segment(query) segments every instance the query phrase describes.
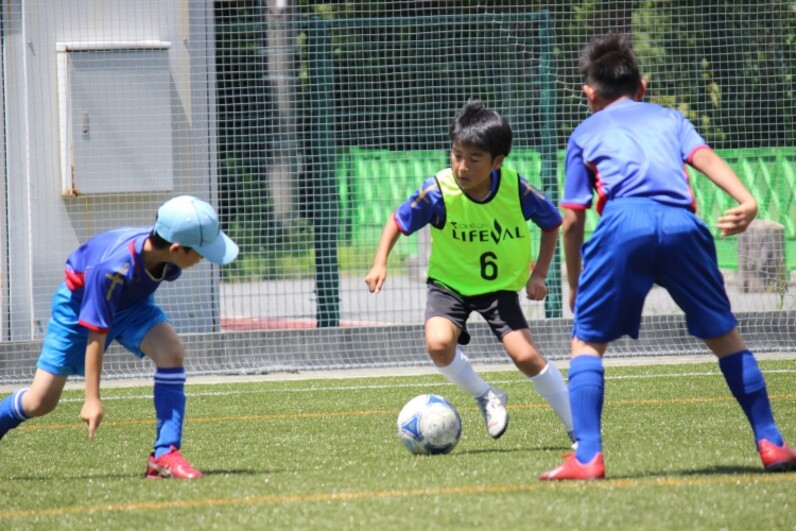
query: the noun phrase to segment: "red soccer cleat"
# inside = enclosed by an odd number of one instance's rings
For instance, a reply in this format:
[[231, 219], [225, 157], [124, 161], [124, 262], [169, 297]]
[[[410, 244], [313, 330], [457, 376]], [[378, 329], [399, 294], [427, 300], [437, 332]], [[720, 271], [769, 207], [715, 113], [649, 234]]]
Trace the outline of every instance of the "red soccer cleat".
[[157, 458], [154, 457], [154, 453], [149, 456], [147, 469], [145, 477], [148, 479], [173, 478], [178, 479], [194, 479], [203, 477], [202, 473], [191, 466], [176, 447], [171, 446], [169, 452]]
[[790, 448], [785, 444], [778, 446], [765, 439], [761, 439], [758, 443], [758, 450], [765, 470], [771, 472], [782, 472], [796, 470], [796, 451]]
[[569, 456], [567, 460], [561, 465], [540, 475], [538, 480], [592, 480], [605, 478], [605, 469], [602, 452], [598, 452], [592, 460], [592, 461], [586, 464], [581, 464], [576, 458], [574, 454], [564, 454]]

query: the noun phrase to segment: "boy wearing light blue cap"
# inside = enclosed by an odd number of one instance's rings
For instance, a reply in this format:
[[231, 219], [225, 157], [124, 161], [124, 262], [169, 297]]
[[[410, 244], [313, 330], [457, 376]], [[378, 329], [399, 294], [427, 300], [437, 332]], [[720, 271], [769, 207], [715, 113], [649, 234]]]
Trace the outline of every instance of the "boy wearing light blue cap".
[[176, 280], [184, 269], [195, 265], [205, 258], [219, 265], [229, 264], [237, 257], [238, 247], [221, 229], [214, 208], [198, 198], [186, 195], [173, 198], [159, 208], [154, 228], [119, 228], [99, 234], [75, 250], [66, 260], [65, 281], [53, 296], [52, 313], [31, 387], [16, 391], [0, 403], [0, 438], [25, 420], [51, 412], [57, 405], [69, 374], [85, 376], [85, 399], [80, 418], [88, 425], [89, 439], [93, 439], [104, 414], [99, 389], [103, 355], [109, 344], [115, 339], [137, 357], [149, 356], [155, 365], [154, 384], [154, 400], [156, 417], [156, 440], [147, 466], [146, 477], [153, 479], [168, 477], [191, 479], [203, 476], [180, 453], [186, 399], [184, 391], [185, 375], [183, 364], [185, 352], [179, 338], [164, 312], [154, 302], [154, 292], [162, 282]]

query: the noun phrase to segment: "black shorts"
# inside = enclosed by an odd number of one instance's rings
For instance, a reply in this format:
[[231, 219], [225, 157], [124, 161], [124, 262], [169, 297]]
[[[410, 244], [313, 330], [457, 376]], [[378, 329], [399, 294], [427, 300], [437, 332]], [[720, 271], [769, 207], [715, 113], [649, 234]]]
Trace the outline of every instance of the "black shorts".
[[501, 340], [508, 332], [530, 328], [522, 311], [517, 292], [500, 291], [474, 296], [464, 296], [430, 279], [427, 284], [427, 300], [425, 316], [426, 321], [432, 317], [444, 317], [460, 328], [462, 332], [457, 343], [464, 345], [470, 343], [470, 336], [466, 328], [466, 323], [469, 316], [473, 311], [478, 312], [485, 320], [496, 337]]

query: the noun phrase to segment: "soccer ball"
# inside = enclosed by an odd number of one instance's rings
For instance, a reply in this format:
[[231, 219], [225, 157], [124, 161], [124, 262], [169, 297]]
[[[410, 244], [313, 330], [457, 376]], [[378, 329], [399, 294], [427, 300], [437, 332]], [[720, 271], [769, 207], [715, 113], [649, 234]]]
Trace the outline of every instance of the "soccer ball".
[[436, 454], [445, 454], [451, 452], [458, 442], [461, 434], [462, 425], [460, 415], [454, 406], [443, 397], [433, 394], [424, 394], [416, 397], [407, 402], [400, 412], [397, 420], [398, 436], [403, 445], [413, 454], [419, 455]]

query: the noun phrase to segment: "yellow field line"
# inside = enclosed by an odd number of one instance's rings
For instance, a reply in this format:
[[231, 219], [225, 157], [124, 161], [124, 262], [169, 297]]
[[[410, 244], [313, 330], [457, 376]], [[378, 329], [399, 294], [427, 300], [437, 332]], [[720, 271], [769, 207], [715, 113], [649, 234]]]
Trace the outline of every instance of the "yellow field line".
[[689, 478], [612, 479], [588, 482], [541, 482], [518, 484], [447, 487], [436, 487], [417, 489], [400, 489], [373, 491], [325, 492], [288, 495], [277, 495], [142, 502], [137, 503], [58, 507], [43, 509], [9, 510], [0, 512], [0, 520], [19, 518], [110, 512], [126, 512], [242, 505], [274, 505], [313, 502], [353, 501], [428, 496], [472, 495], [567, 489], [604, 488], [610, 489], [647, 487], [683, 487], [726, 484], [738, 485], [753, 484], [796, 483], [796, 474], [754, 474], [715, 477]]
[[[206, 417], [194, 417], [186, 419], [186, 423], [193, 424], [238, 421], [265, 421], [335, 417], [361, 416], [372, 415], [397, 415], [397, 410], [364, 410], [358, 411], [295, 413], [287, 413], [267, 415], [250, 415]], [[734, 401], [733, 397], [728, 395], [721, 397], [701, 397], [673, 399], [654, 399], [622, 400], [606, 401], [606, 407], [619, 406], [652, 405], [707, 403], [713, 402]], [[84, 424], [80, 423], [56, 424], [31, 424], [27, 423], [20, 426], [17, 430], [26, 431], [56, 430], [65, 429], [85, 428]], [[118, 427], [138, 425], [149, 425], [154, 423], [154, 419], [138, 419], [125, 421], [104, 422], [102, 427]], [[544, 403], [536, 404], [509, 404], [507, 408], [511, 410], [546, 409], [550, 407]], [[786, 394], [773, 394], [769, 396], [770, 400], [783, 400], [796, 399], [796, 392]], [[464, 411], [477, 409], [473, 408], [458, 408]]]

